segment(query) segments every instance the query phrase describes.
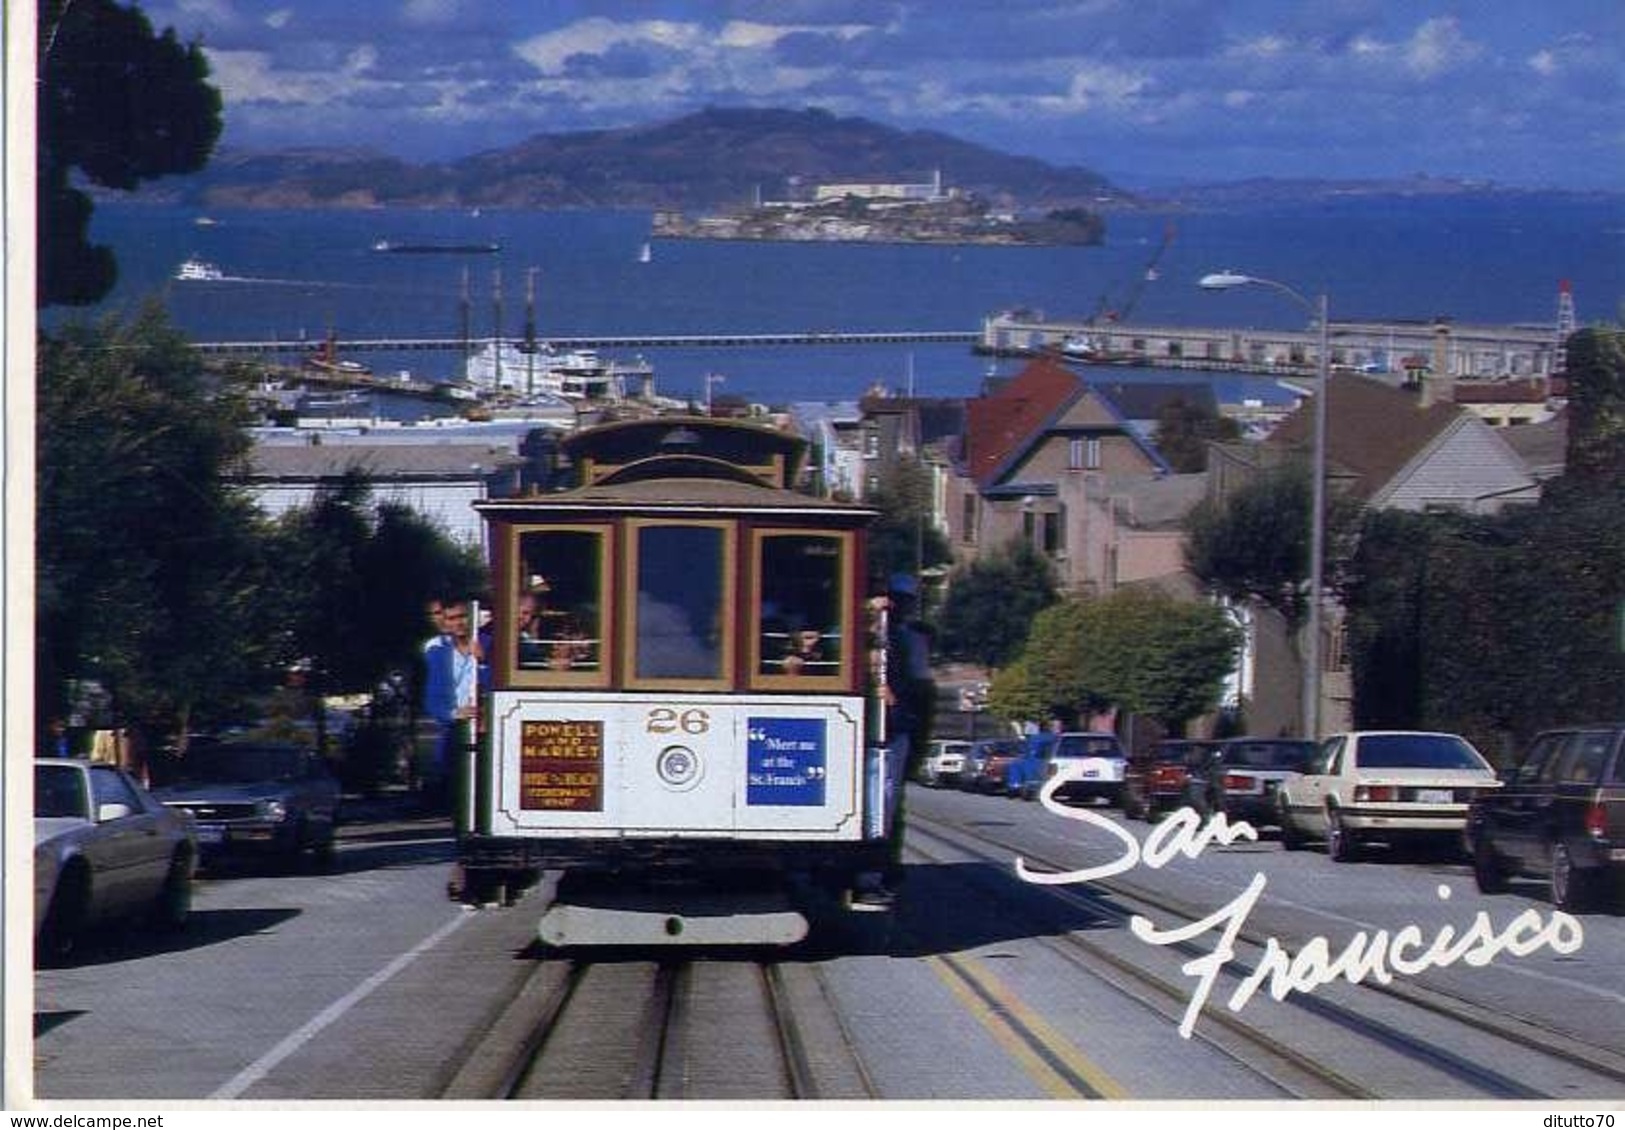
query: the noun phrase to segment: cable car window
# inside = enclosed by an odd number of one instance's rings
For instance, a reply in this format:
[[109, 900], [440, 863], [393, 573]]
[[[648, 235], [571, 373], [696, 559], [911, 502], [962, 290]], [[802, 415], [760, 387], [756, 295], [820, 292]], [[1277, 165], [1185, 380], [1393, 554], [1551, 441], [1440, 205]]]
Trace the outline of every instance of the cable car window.
[[839, 677], [847, 643], [843, 635], [843, 540], [838, 536], [811, 534], [780, 534], [764, 536], [759, 541], [760, 613], [758, 674], [809, 677]]
[[603, 534], [597, 530], [528, 530], [519, 537], [518, 590], [514, 606], [514, 640], [516, 667], [521, 670], [598, 672], [603, 661], [600, 610], [603, 606]]
[[636, 604], [634, 675], [640, 679], [716, 680], [724, 677], [724, 571], [728, 555], [724, 529], [718, 526], [650, 525], [637, 530]]

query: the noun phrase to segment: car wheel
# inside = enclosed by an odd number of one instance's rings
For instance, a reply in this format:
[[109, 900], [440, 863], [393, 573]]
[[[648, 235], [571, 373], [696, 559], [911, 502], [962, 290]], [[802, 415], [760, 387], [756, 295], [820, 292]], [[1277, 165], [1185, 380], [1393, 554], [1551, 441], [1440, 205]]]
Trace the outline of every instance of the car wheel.
[[1552, 845], [1551, 854], [1550, 893], [1552, 903], [1559, 909], [1571, 912], [1583, 911], [1589, 905], [1590, 877], [1584, 870], [1576, 866], [1566, 845], [1560, 841]]
[[1495, 854], [1492, 846], [1485, 835], [1479, 834], [1472, 839], [1471, 859], [1475, 881], [1481, 893], [1490, 894], [1503, 893], [1508, 887], [1506, 870]]
[[1329, 857], [1337, 862], [1351, 862], [1359, 859], [1360, 847], [1357, 838], [1344, 824], [1340, 811], [1335, 807], [1328, 810], [1327, 819], [1327, 849]]
[[172, 859], [154, 908], [154, 921], [159, 928], [168, 931], [178, 931], [184, 927], [190, 915], [192, 904], [192, 881], [193, 865], [191, 857], [185, 849], [178, 849]]
[[1284, 795], [1277, 792], [1276, 804], [1277, 808], [1277, 817], [1283, 848], [1288, 851], [1300, 851], [1305, 845], [1306, 839], [1302, 832], [1297, 828], [1292, 819]]
[[37, 939], [37, 957], [41, 962], [62, 960], [72, 953], [82, 935], [90, 902], [90, 877], [84, 866], [70, 866], [59, 877]]
[[1132, 819], [1142, 819], [1146, 817], [1147, 807], [1142, 801], [1138, 793], [1133, 790], [1126, 790], [1124, 795], [1123, 810], [1126, 817]]

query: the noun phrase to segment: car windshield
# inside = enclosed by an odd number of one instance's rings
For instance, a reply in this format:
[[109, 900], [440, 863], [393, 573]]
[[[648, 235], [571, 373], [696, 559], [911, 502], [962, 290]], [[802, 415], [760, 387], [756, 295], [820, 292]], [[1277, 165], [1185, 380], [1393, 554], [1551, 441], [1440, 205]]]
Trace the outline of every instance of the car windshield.
[[35, 816], [49, 818], [68, 817], [89, 818], [89, 810], [84, 775], [77, 767], [70, 765], [36, 765], [34, 782], [35, 792]]
[[1486, 763], [1464, 739], [1452, 735], [1434, 734], [1381, 734], [1363, 736], [1358, 743], [1358, 765], [1363, 768], [1414, 768], [1447, 770], [1456, 769], [1487, 769]]
[[1152, 749], [1151, 760], [1161, 763], [1182, 763], [1193, 754], [1197, 754], [1207, 747], [1203, 743], [1193, 742], [1172, 742], [1170, 743], [1160, 743]]
[[184, 782], [220, 783], [295, 779], [300, 775], [304, 760], [302, 752], [295, 748], [255, 747], [217, 747], [190, 751], [176, 769], [176, 780]]
[[1246, 742], [1228, 745], [1223, 752], [1224, 762], [1232, 766], [1247, 768], [1301, 770], [1316, 748], [1311, 742]]
[[1121, 755], [1120, 747], [1114, 736], [1079, 736], [1062, 736], [1055, 754], [1061, 757], [1113, 757]]

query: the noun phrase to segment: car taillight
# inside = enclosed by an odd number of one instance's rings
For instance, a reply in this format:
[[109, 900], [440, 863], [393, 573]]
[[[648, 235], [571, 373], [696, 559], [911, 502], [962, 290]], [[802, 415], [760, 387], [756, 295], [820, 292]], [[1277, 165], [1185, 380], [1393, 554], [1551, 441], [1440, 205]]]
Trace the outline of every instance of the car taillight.
[[1397, 800], [1397, 789], [1391, 785], [1377, 786], [1364, 785], [1355, 787], [1355, 801], [1376, 802], [1391, 802]]
[[1252, 780], [1247, 777], [1235, 774], [1226, 774], [1223, 779], [1223, 787], [1229, 791], [1243, 791], [1251, 788]]
[[1606, 837], [1607, 826], [1605, 805], [1599, 800], [1594, 799], [1586, 808], [1584, 816], [1584, 828], [1587, 834], [1595, 839], [1602, 839]]

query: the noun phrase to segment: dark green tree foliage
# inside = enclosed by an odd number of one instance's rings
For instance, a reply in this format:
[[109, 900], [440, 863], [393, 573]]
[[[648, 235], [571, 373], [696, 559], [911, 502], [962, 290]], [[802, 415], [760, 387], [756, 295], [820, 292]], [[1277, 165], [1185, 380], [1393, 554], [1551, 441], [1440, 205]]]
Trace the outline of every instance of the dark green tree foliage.
[[1519, 745], [1539, 729], [1565, 723], [1617, 717], [1625, 708], [1625, 658], [1620, 645], [1622, 605], [1625, 601], [1625, 492], [1572, 487], [1568, 489], [1553, 490], [1538, 508], [1512, 510], [1489, 520], [1453, 515], [1373, 514], [1367, 522], [1346, 590], [1357, 725], [1436, 728], [1467, 734], [1491, 752]]
[[475, 550], [458, 548], [440, 529], [401, 505], [385, 504], [374, 508], [372, 487], [365, 473], [356, 468], [321, 489], [310, 506], [284, 514], [278, 529], [287, 628], [293, 650], [306, 670], [307, 686], [317, 705], [318, 732], [325, 738], [325, 719], [319, 703], [324, 695], [368, 693], [387, 681], [414, 682], [421, 645], [431, 630], [425, 614], [429, 599], [452, 594], [477, 597], [485, 585], [485, 569]]
[[868, 545], [868, 573], [871, 591], [884, 592], [886, 579], [894, 573], [920, 574], [923, 570], [946, 564], [952, 559], [945, 537], [932, 522], [930, 471], [916, 459], [903, 457], [882, 474], [876, 488], [863, 500], [881, 513], [871, 530]]
[[1589, 328], [1572, 335], [1567, 344], [1567, 371], [1569, 382], [1569, 430], [1565, 485], [1582, 482], [1617, 491], [1625, 480], [1625, 332], [1617, 328]]
[[1240, 429], [1234, 420], [1208, 410], [1181, 397], [1174, 397], [1165, 402], [1159, 411], [1154, 438], [1155, 445], [1174, 471], [1181, 473], [1196, 473], [1206, 469], [1209, 441], [1230, 441], [1240, 438]]
[[91, 199], [74, 185], [75, 174], [106, 188], [132, 190], [145, 180], [202, 169], [221, 131], [221, 97], [208, 80], [209, 66], [199, 44], [181, 44], [171, 29], [157, 35], [141, 9], [107, 0], [46, 0], [39, 13], [39, 77], [37, 161], [39, 306], [92, 304], [106, 295], [116, 282], [116, 266], [109, 248], [89, 242]]
[[1187, 523], [1186, 561], [1191, 571], [1218, 594], [1237, 600], [1254, 600], [1278, 612], [1295, 639], [1307, 613], [1310, 481], [1306, 469], [1297, 464], [1264, 473], [1235, 492], [1224, 505], [1206, 501], [1193, 511]]
[[256, 510], [223, 476], [246, 452], [243, 406], [233, 398], [213, 396], [205, 383], [199, 358], [153, 307], [125, 325], [113, 320], [94, 326], [73, 326], [39, 343], [38, 386], [36, 609], [37, 705], [42, 718], [66, 712], [71, 680], [97, 680], [112, 694], [119, 721], [158, 735], [183, 734], [196, 711], [221, 711], [263, 680], [278, 658], [265, 624], [277, 622], [278, 610], [266, 597], [270, 570]]
[[939, 620], [941, 653], [991, 668], [1001, 668], [1020, 654], [1036, 616], [1057, 600], [1057, 585], [1052, 565], [1027, 542], [1016, 539], [953, 574]]

